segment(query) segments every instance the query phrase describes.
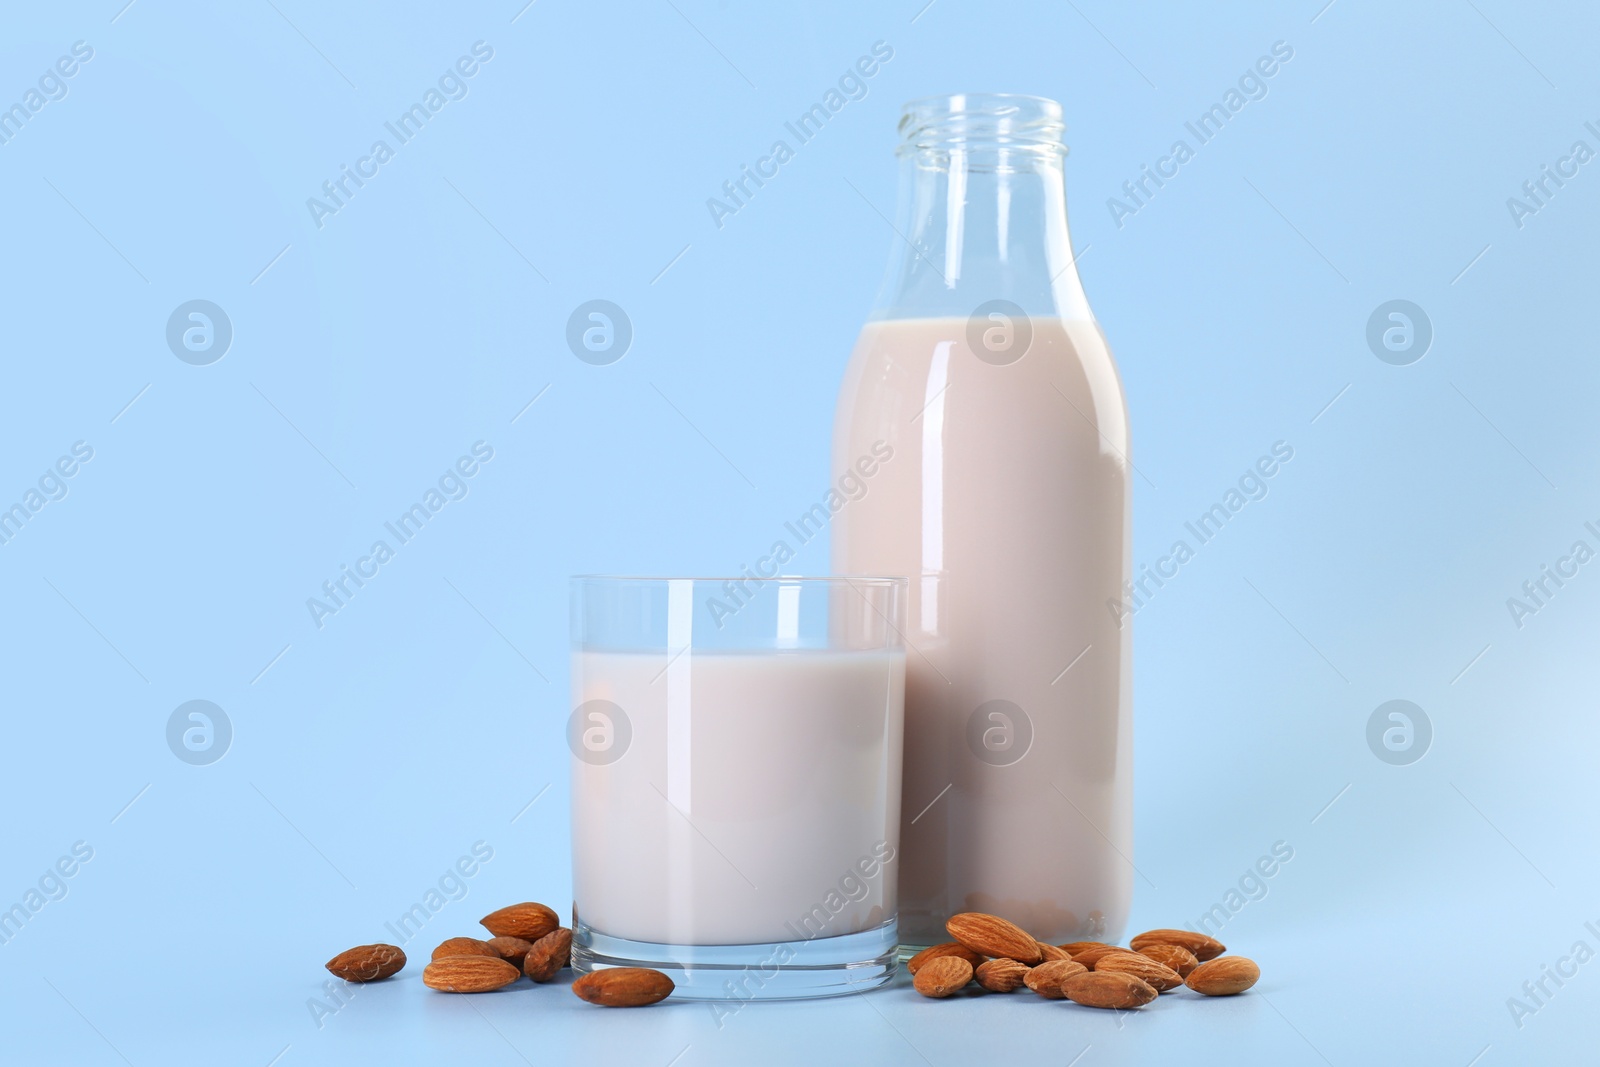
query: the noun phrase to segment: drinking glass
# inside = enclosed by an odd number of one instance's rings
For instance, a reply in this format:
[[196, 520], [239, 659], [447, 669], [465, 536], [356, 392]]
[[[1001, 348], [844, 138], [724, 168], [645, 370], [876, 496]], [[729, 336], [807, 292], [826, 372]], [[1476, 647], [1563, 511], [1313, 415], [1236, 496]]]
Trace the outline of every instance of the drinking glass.
[[896, 900], [905, 663], [905, 578], [737, 578], [646, 578], [583, 576], [572, 579], [572, 711], [570, 717], [574, 915], [573, 965], [580, 973], [609, 966], [650, 966], [673, 977], [678, 997], [745, 1000], [825, 996], [854, 992], [891, 979], [897, 950]]

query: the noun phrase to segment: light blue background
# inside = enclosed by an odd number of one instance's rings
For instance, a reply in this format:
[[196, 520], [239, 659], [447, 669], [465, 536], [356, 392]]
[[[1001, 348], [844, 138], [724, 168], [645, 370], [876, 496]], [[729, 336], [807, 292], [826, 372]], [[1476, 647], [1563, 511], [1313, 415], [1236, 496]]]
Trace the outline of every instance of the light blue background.
[[[1594, 325], [1600, 164], [1590, 163], [1519, 229], [1505, 202], [1600, 120], [1595, 13], [1575, 4], [1311, 2], [1137, 9], [1106, 3], [763, 4], [680, 1], [353, 5], [107, 1], [8, 6], [0, 26], [0, 105], [17, 100], [79, 39], [95, 56], [0, 151], [4, 389], [0, 393], [0, 504], [9, 506], [80, 439], [95, 455], [0, 552], [5, 760], [0, 906], [19, 899], [78, 840], [94, 855], [0, 952], [0, 1060], [92, 1064], [418, 1062], [974, 1062], [1000, 1052], [1047, 1063], [1532, 1064], [1593, 1049], [1600, 962], [1590, 962], [1519, 1028], [1505, 1003], [1599, 924], [1594, 647], [1600, 564], [1590, 564], [1519, 630], [1505, 603], [1599, 519]], [[567, 902], [566, 577], [573, 572], [717, 573], [750, 561], [827, 487], [829, 426], [840, 373], [890, 248], [897, 106], [916, 95], [980, 89], [1046, 94], [1069, 116], [1068, 201], [1084, 284], [1124, 371], [1136, 448], [1135, 560], [1150, 563], [1277, 440], [1295, 459], [1136, 616], [1137, 928], [1193, 922], [1278, 840], [1295, 855], [1221, 935], [1264, 967], [1256, 992], [1227, 1002], [1175, 996], [1123, 1019], [1016, 995], [934, 1003], [900, 987], [831, 1003], [753, 1006], [722, 1022], [690, 1002], [601, 1016], [556, 986], [465, 999], [427, 994], [419, 970], [428, 947], [509, 900]], [[390, 937], [384, 929], [479, 840], [495, 854], [411, 945], [414, 964], [317, 1025], [308, 1008], [337, 949]], [[895, 57], [747, 206], [717, 229], [704, 204], [881, 39]], [[495, 457], [345, 608], [316, 628], [306, 603], [480, 439]], [[479, 39], [494, 58], [320, 230], [304, 206]], [[1116, 226], [1105, 204], [1280, 40], [1295, 56], [1139, 213]], [[199, 768], [174, 759], [163, 733], [173, 708], [195, 698], [220, 704], [235, 730], [225, 759]], [[620, 363], [588, 366], [563, 341], [568, 314], [595, 297], [625, 307], [636, 337]], [[1365, 345], [1368, 314], [1397, 297], [1424, 307], [1436, 334], [1420, 363], [1391, 367]], [[1391, 767], [1367, 749], [1367, 716], [1396, 697], [1424, 707], [1435, 735], [1421, 762]], [[174, 307], [214, 300], [233, 322], [232, 349], [209, 367], [180, 362], [163, 339]], [[825, 573], [823, 539], [793, 566]]]

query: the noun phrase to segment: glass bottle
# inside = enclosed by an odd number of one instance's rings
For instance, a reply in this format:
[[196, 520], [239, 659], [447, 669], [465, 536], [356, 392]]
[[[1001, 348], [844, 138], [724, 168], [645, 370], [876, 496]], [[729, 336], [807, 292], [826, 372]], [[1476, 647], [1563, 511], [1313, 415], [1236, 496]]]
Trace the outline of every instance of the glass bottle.
[[838, 402], [833, 443], [834, 469], [859, 471], [867, 490], [833, 519], [834, 573], [904, 575], [910, 578], [900, 869], [900, 924], [902, 951], [948, 940], [943, 921], [962, 910], [998, 913], [1044, 941], [1116, 940], [1126, 920], [1132, 885], [1131, 645], [1129, 628], [1130, 464], [1126, 406], [1116, 365], [1082, 291], [1067, 230], [1061, 108], [1050, 99], [998, 94], [966, 94], [912, 101], [901, 119], [899, 204], [888, 274], [850, 360]]

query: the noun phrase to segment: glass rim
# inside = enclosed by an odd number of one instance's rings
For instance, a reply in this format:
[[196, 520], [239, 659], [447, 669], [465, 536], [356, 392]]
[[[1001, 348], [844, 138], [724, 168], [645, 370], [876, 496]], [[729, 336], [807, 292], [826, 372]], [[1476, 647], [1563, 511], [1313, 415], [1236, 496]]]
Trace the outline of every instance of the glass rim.
[[838, 584], [880, 586], [909, 585], [909, 577], [870, 575], [834, 575], [828, 576], [779, 574], [768, 577], [748, 575], [691, 575], [675, 576], [599, 574], [590, 573], [569, 576], [569, 583], [618, 583], [661, 584], [683, 581], [713, 583], [736, 582], [833, 583]]
[[1063, 140], [1066, 129], [1061, 103], [1046, 97], [1021, 94], [984, 92], [980, 93], [954, 93], [921, 97], [904, 103], [898, 125], [901, 140], [895, 151], [900, 156], [963, 151], [970, 153], [1004, 152], [1046, 158], [1062, 156], [1069, 150]]
[[1030, 94], [1003, 92], [955, 92], [927, 95], [911, 99], [902, 104], [902, 112], [927, 111], [942, 107], [953, 114], [980, 114], [990, 110], [994, 104], [1007, 107], [1032, 106], [1045, 115], [1060, 119], [1062, 110], [1059, 101], [1053, 98]]

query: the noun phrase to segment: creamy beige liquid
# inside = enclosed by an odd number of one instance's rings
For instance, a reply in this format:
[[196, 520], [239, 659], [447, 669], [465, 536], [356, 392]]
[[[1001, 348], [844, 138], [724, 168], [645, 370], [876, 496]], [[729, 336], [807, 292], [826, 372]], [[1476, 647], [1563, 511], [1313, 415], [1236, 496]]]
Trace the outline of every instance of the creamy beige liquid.
[[904, 652], [797, 651], [658, 654], [579, 651], [573, 655], [573, 703], [607, 699], [623, 709], [632, 732], [626, 751], [612, 763], [572, 760], [574, 899], [579, 920], [604, 935], [671, 945], [773, 944], [855, 933], [878, 926], [892, 915], [899, 865], [894, 843], [899, 819]]
[[868, 483], [868, 493], [834, 517], [834, 572], [910, 577], [899, 901], [901, 944], [922, 945], [948, 940], [942, 922], [954, 912], [976, 910], [1001, 914], [1048, 942], [1117, 936], [1125, 923], [1132, 885], [1130, 641], [1107, 608], [1129, 568], [1128, 430], [1120, 383], [1104, 341], [1094, 323], [1034, 318], [1032, 343], [1023, 358], [1004, 367], [981, 361], [967, 345], [967, 319], [875, 321], [863, 330], [845, 377], [835, 427], [834, 469], [845, 469], [882, 439], [895, 451]]

